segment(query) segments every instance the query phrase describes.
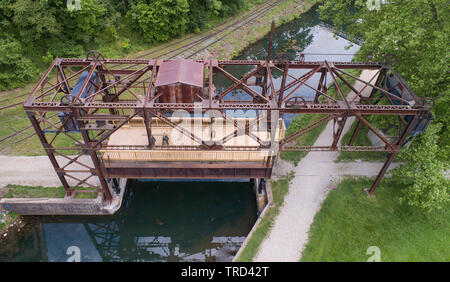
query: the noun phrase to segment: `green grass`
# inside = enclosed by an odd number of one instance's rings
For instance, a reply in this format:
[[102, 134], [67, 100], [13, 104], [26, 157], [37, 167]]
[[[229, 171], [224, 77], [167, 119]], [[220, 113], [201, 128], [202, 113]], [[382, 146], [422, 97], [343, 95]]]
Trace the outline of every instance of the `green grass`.
[[398, 198], [402, 190], [408, 187], [401, 185], [390, 179], [385, 179], [377, 189], [375, 198], [368, 198], [362, 189], [370, 186], [374, 179], [360, 178], [346, 178], [338, 185], [337, 189], [330, 192], [321, 209], [316, 215], [310, 230], [310, 239], [303, 253], [301, 261], [366, 261], [371, 256], [366, 254], [368, 247], [377, 246], [381, 252], [381, 261], [450, 261], [450, 203], [442, 210], [426, 214], [412, 207], [399, 203]]
[[[16, 213], [10, 211], [8, 214], [3, 216], [0, 213], [0, 234], [2, 234], [6, 229], [6, 227], [13, 223], [16, 219], [20, 217], [20, 215]], [[2, 218], [5, 221], [3, 222], [2, 223]]]
[[270, 32], [272, 20], [278, 26], [298, 18], [304, 13], [311, 9], [318, 1], [316, 0], [306, 0], [302, 1], [298, 0], [292, 0], [288, 1], [283, 1], [269, 11], [267, 11], [263, 14], [249, 26], [240, 28], [228, 35], [222, 40], [207, 49], [214, 50], [218, 55], [218, 59], [229, 59], [235, 57], [244, 49], [260, 39]]
[[[284, 202], [284, 198], [288, 191], [290, 182], [294, 177], [293, 172], [281, 180], [272, 182], [272, 187], [275, 206], [268, 210], [242, 252], [237, 261], [252, 261], [256, 255], [263, 241], [269, 233], [275, 219], [279, 212], [280, 208]], [[317, 115], [305, 114], [294, 117], [289, 127], [286, 132], [286, 136], [322, 118], [325, 115]], [[327, 123], [323, 123], [315, 129], [296, 139], [296, 145], [310, 146], [314, 144], [320, 134], [326, 126]], [[281, 153], [280, 158], [296, 165], [309, 152], [291, 152], [285, 151]], [[350, 88], [345, 85], [340, 85], [344, 93], [350, 93]], [[349, 70], [353, 75], [358, 76], [361, 74], [361, 70]], [[333, 97], [335, 93], [334, 88], [330, 88], [327, 93]], [[348, 77], [346, 77], [351, 84], [355, 84], [355, 79]]]
[[[30, 186], [14, 185], [10, 184], [3, 188], [7, 191], [4, 198], [64, 198], [65, 194], [65, 190], [62, 186], [58, 187], [46, 187], [38, 186], [34, 187]], [[89, 198], [96, 198], [98, 193], [84, 192], [80, 192], [76, 194], [75, 198], [80, 198], [84, 199]], [[75, 190], [86, 190], [86, 188], [80, 187], [79, 188], [75, 188]]]
[[[385, 161], [387, 154], [382, 152], [342, 152], [339, 156], [336, 161], [339, 162], [350, 162], [355, 160], [370, 161]], [[357, 146], [372, 146], [372, 145], [367, 135], [369, 130], [366, 125], [362, 125], [359, 132], [354, 141], [352, 145]], [[352, 134], [355, 129], [358, 122], [355, 120], [350, 128], [346, 134], [342, 138], [342, 144], [347, 145], [350, 140]]]
[[[286, 132], [286, 136], [293, 133], [309, 124], [314, 122], [318, 120], [325, 115], [319, 115], [303, 114], [305, 115], [300, 115], [293, 118], [291, 123], [289, 127]], [[296, 145], [301, 146], [309, 146], [313, 145], [325, 127], [326, 127], [327, 123], [322, 123], [321, 125], [302, 136], [296, 139]], [[304, 151], [297, 152], [293, 151], [282, 151], [280, 155], [280, 159], [290, 162], [296, 166], [298, 163], [308, 152]]]
[[98, 193], [86, 192], [80, 192], [75, 194], [75, 199], [93, 199], [97, 198]]
[[[10, 184], [0, 190], [0, 199], [4, 192], [3, 198], [64, 198], [65, 194], [65, 191], [63, 187], [48, 187], [36, 186], [38, 187], [15, 185]], [[7, 215], [2, 216], [0, 213], [0, 234], [5, 231], [7, 226], [8, 226], [18, 219], [20, 215], [16, 213], [10, 211]], [[97, 197], [98, 193], [86, 192], [75, 193], [75, 199], [91, 199]], [[74, 190], [85, 190], [87, 188], [79, 187]], [[1, 222], [3, 218], [4, 222]]]
[[[305, 114], [294, 117], [286, 132], [286, 136], [287, 136], [316, 121], [325, 116], [324, 115], [310, 114]], [[296, 145], [301, 146], [312, 146], [315, 142], [325, 127], [327, 123], [324, 123], [319, 126], [313, 130], [302, 136], [296, 139]], [[280, 156], [282, 160], [288, 161], [296, 166], [298, 163], [308, 152], [295, 152], [283, 151]], [[350, 93], [351, 89], [346, 85], [341, 82], [340, 85], [343, 93]], [[335, 88], [330, 85], [327, 93], [329, 96], [334, 97], [336, 92]], [[349, 73], [355, 76], [360, 76], [362, 70], [348, 70]], [[343, 75], [350, 84], [355, 84], [356, 80], [346, 75]], [[320, 96], [319, 101], [324, 102], [325, 99], [324, 96]], [[349, 140], [351, 134], [346, 138]]]
[[256, 255], [263, 240], [268, 235], [271, 228], [273, 224], [274, 220], [279, 213], [282, 206], [284, 202], [284, 199], [289, 189], [289, 185], [294, 176], [293, 171], [289, 174], [281, 179], [277, 181], [272, 181], [271, 184], [273, 195], [274, 206], [268, 209], [266, 213], [260, 222], [241, 254], [237, 260], [238, 262], [252, 261]]

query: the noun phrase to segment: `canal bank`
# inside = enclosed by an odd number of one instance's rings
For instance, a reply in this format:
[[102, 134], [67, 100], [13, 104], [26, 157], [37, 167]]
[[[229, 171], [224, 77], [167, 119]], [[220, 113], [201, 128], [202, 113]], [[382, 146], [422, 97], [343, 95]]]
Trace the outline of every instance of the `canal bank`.
[[[371, 177], [376, 176], [384, 163], [365, 162], [349, 163], [335, 163], [340, 152], [309, 152], [294, 169], [288, 190], [278, 201], [283, 203], [276, 206], [271, 218], [266, 219], [264, 225], [259, 228], [259, 234], [257, 238], [248, 238], [249, 246], [243, 246], [233, 261], [252, 261], [265, 262], [269, 261], [292, 262], [298, 261], [308, 240], [310, 226], [316, 213], [320, 210], [322, 203], [330, 192], [344, 176], [360, 176]], [[313, 146], [322, 146], [329, 143], [332, 138], [332, 122], [328, 122], [327, 129], [320, 134]], [[370, 87], [364, 88], [364, 84], [356, 82], [353, 87], [364, 94], [373, 91]], [[376, 72], [364, 70], [359, 78], [368, 82]], [[355, 118], [351, 117], [343, 130], [343, 134], [348, 131]], [[348, 97], [353, 98], [355, 93], [351, 92]]]
[[[325, 60], [334, 61], [351, 61], [354, 55], [359, 49], [359, 45], [354, 45], [349, 48], [350, 42], [342, 37], [335, 38], [333, 33], [319, 18], [316, 6], [300, 18], [277, 28], [274, 38], [274, 49], [273, 54], [282, 53], [287, 53], [290, 59], [296, 59], [302, 54], [306, 61], [321, 61]], [[290, 193], [292, 183], [297, 172], [298, 168], [294, 167], [293, 172], [285, 177], [278, 177], [277, 181], [272, 182], [272, 191], [274, 195], [274, 204], [266, 210], [262, 217], [260, 216], [251, 233], [237, 254], [233, 261], [252, 261], [259, 252], [260, 247], [267, 238], [280, 213], [283, 208], [286, 195]], [[265, 37], [242, 52], [238, 58], [242, 59], [247, 58], [262, 57], [267, 52], [264, 48], [269, 39]], [[292, 120], [293, 115], [288, 115], [284, 117], [287, 127]], [[319, 130], [313, 138], [311, 145], [319, 138], [320, 132]], [[305, 91], [301, 95], [305, 97], [311, 96], [312, 92]], [[295, 236], [291, 238], [277, 239], [288, 241], [295, 240]], [[297, 219], [305, 217], [296, 212]], [[297, 77], [301, 75], [300, 71], [299, 73], [292, 74]], [[295, 248], [291, 251], [298, 252]]]
[[277, 4], [271, 9], [265, 13], [261, 14], [255, 21], [238, 28], [233, 28], [227, 35], [218, 37], [214, 41], [219, 40], [212, 45], [208, 45], [212, 43], [207, 43], [203, 46], [204, 50], [195, 55], [193, 58], [198, 59], [209, 59], [211, 56], [220, 60], [226, 60], [232, 58], [237, 58], [241, 57], [242, 53], [268, 37], [268, 35], [271, 29], [271, 23], [274, 22], [275, 26], [278, 27], [287, 23], [297, 20], [314, 7], [318, 1], [316, 0], [289, 0], [285, 1], [277, 1]]

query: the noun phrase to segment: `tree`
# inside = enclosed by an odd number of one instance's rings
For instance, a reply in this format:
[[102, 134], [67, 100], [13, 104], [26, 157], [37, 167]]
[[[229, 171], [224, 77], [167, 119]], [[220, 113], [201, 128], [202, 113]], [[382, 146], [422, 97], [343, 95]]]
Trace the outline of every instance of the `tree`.
[[71, 11], [64, 6], [59, 11], [58, 16], [59, 22], [64, 26], [64, 34], [66, 38], [86, 44], [90, 43], [94, 40], [98, 42], [100, 41], [105, 42], [116, 39], [117, 35], [115, 25], [120, 14], [113, 9], [107, 10], [107, 5], [100, 0], [81, 0], [81, 10], [73, 10]]
[[450, 181], [442, 174], [450, 168], [449, 163], [440, 161], [438, 154], [440, 152], [438, 143], [439, 135], [437, 134], [443, 125], [439, 123], [435, 123], [430, 125], [427, 131], [419, 136], [414, 144], [410, 149], [401, 151], [400, 156], [406, 162], [393, 171], [393, 176], [398, 180], [406, 184], [410, 184], [412, 179], [413, 183], [408, 189], [403, 190], [403, 195], [400, 200], [425, 211], [429, 211], [442, 208], [444, 204], [450, 200], [449, 191], [450, 193]]
[[0, 37], [0, 90], [9, 89], [9, 88], [16, 87], [22, 84], [24, 80], [26, 81], [32, 78], [36, 73], [36, 69], [32, 65], [31, 61], [23, 56], [23, 51], [20, 42], [10, 37], [2, 40]]
[[[419, 97], [437, 97], [433, 112], [436, 125], [431, 126], [428, 132], [413, 142], [411, 152], [405, 154], [406, 166], [417, 169], [416, 176], [408, 175], [415, 181], [407, 195], [409, 203], [426, 208], [433, 206], [448, 197], [448, 189], [442, 189], [443, 181], [441, 167], [437, 168], [440, 163], [448, 165], [450, 148], [450, 138], [449, 109], [448, 104], [450, 100], [449, 79], [449, 66], [450, 44], [449, 40], [450, 28], [449, 18], [450, 8], [447, 1], [437, 0], [424, 0], [412, 1], [406, 0], [384, 1], [350, 0], [323, 0], [320, 9], [320, 14], [323, 19], [331, 21], [339, 31], [339, 29], [356, 38], [362, 38], [364, 42], [357, 56], [357, 60], [366, 60], [369, 55], [373, 56], [373, 61], [384, 62], [390, 62], [396, 71], [402, 75]], [[432, 151], [424, 139], [428, 139], [436, 143]]]
[[128, 14], [129, 19], [134, 23], [135, 28], [141, 31], [145, 40], [152, 43], [166, 41], [178, 35], [183, 33], [187, 30], [188, 20], [187, 14], [189, 10], [189, 5], [187, 0], [156, 0], [149, 3], [145, 1], [140, 1], [132, 6]]
[[14, 3], [10, 4], [9, 8], [13, 11], [13, 22], [17, 28], [21, 36], [21, 38], [29, 42], [41, 39], [41, 38], [59, 34], [61, 31], [61, 27], [58, 23], [54, 15], [56, 9], [50, 5], [47, 1], [40, 1], [18, 0]]

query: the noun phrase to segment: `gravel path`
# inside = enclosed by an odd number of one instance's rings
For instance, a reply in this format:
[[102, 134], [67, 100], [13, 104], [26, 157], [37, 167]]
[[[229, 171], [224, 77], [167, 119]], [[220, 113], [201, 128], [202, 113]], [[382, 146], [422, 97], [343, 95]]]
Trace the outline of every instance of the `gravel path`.
[[[48, 157], [49, 156], [37, 156], [33, 157], [21, 156], [0, 156], [0, 188], [10, 184], [51, 187], [61, 186], [61, 183], [54, 170]], [[90, 156], [80, 156], [80, 163], [92, 165]], [[86, 170], [86, 168], [73, 162], [68, 168], [76, 170]], [[62, 166], [68, 163], [68, 160], [62, 157], [57, 157], [58, 163]], [[94, 185], [99, 185], [97, 177], [92, 177], [87, 181]], [[71, 173], [76, 177], [82, 179], [88, 175], [84, 173]], [[69, 184], [75, 185], [78, 181], [72, 179], [67, 177]]]
[[[254, 261], [297, 261], [301, 258], [301, 253], [307, 242], [309, 229], [315, 215], [319, 210], [323, 201], [333, 187], [342, 176], [376, 176], [383, 164], [381, 163], [362, 162], [350, 163], [334, 163], [340, 152], [310, 152], [299, 162], [298, 166], [294, 168], [295, 176], [291, 184], [283, 206], [281, 209], [269, 234], [264, 240]], [[314, 145], [317, 146], [326, 146], [332, 143], [332, 128], [333, 124], [331, 120], [327, 125], [326, 129], [320, 134]], [[374, 71], [363, 71], [361, 75], [362, 79], [367, 81], [374, 75]], [[354, 117], [348, 119], [342, 136], [347, 132], [354, 120]], [[362, 83], [357, 82], [354, 87], [358, 90], [362, 88]], [[364, 91], [372, 91], [368, 86]], [[363, 189], [367, 187], [361, 187], [361, 194]]]

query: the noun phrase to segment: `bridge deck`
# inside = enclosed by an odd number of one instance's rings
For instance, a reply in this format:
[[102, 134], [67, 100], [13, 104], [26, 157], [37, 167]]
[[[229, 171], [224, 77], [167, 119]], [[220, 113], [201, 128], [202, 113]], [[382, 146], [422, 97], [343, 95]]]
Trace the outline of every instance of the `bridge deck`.
[[[270, 138], [269, 132], [258, 127], [254, 119], [248, 118], [235, 119], [240, 128], [245, 128], [246, 122], [249, 127], [249, 133], [239, 132], [221, 144], [222, 139], [237, 130], [233, 123], [218, 118], [213, 121], [207, 119], [193, 118], [184, 119], [179, 123], [179, 127], [207, 142], [218, 144], [233, 149], [221, 150], [212, 150], [208, 149], [202, 150], [181, 148], [185, 146], [195, 146], [200, 144], [180, 131], [163, 123], [155, 122], [151, 124], [151, 134], [155, 139], [153, 145], [159, 149], [148, 149], [149, 143], [145, 126], [142, 118], [134, 118], [111, 135], [108, 143], [108, 147], [121, 147], [117, 149], [108, 149], [99, 151], [104, 161], [118, 161], [187, 162], [199, 161], [218, 162], [228, 161], [235, 162], [265, 162], [269, 156], [278, 154], [271, 149], [260, 149], [257, 138], [269, 144]], [[274, 141], [278, 142], [285, 136], [285, 126], [283, 120], [279, 119]], [[168, 136], [168, 142], [163, 142], [163, 136]]]

